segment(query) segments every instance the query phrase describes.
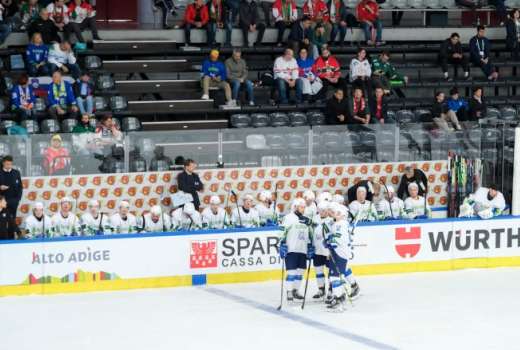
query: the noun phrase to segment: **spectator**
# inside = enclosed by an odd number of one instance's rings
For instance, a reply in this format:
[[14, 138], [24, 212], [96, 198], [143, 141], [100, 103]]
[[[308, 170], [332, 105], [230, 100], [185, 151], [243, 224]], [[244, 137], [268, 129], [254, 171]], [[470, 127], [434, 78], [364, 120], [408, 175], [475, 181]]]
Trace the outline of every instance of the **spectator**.
[[92, 32], [92, 36], [94, 40], [101, 40], [98, 34], [96, 23], [96, 13], [94, 9], [90, 3], [84, 0], [72, 0], [69, 4], [68, 8], [69, 12], [70, 23], [69, 24], [71, 32], [74, 32], [78, 41], [81, 45], [76, 44], [78, 48], [85, 49], [86, 47], [85, 41], [82, 34], [84, 30], [88, 29]]
[[116, 145], [122, 141], [123, 137], [122, 133], [114, 122], [111, 115], [107, 114], [102, 117], [98, 126], [95, 131], [96, 135], [95, 137], [97, 149], [104, 152], [101, 153], [106, 154], [111, 147]]
[[89, 73], [86, 71], [81, 74], [81, 75], [79, 80], [75, 82], [74, 86], [74, 93], [76, 97], [76, 102], [78, 107], [81, 114], [82, 115], [94, 116], [93, 110], [94, 108], [93, 93], [95, 88], [93, 80], [91, 78]]
[[225, 64], [219, 61], [218, 62], [219, 50], [211, 50], [209, 58], [204, 61], [202, 67], [202, 76], [201, 83], [203, 91], [202, 100], [209, 100], [209, 91], [210, 87], [215, 87], [224, 90], [227, 106], [236, 106], [236, 102], [232, 98], [231, 89], [229, 84], [227, 81], [227, 74]]
[[188, 5], [185, 12], [184, 17], [184, 24], [185, 42], [187, 46], [191, 44], [191, 28], [200, 29], [204, 29], [208, 23], [209, 19], [208, 7], [204, 5], [203, 0], [194, 0], [194, 3]]
[[72, 129], [72, 141], [74, 149], [75, 154], [86, 156], [96, 153], [97, 149], [96, 141], [95, 128], [91, 125], [89, 116], [86, 114], [84, 114], [79, 117], [79, 121], [77, 125]]
[[207, 26], [207, 35], [208, 45], [212, 47], [216, 45], [216, 35], [217, 29], [225, 29], [225, 46], [231, 46], [232, 27], [232, 23], [228, 19], [228, 8], [224, 4], [222, 0], [209, 0], [207, 4], [209, 20]]
[[31, 42], [28, 46], [26, 52], [26, 61], [27, 71], [29, 75], [33, 77], [41, 75], [46, 76], [50, 74], [47, 63], [49, 50], [47, 45], [43, 44], [42, 35], [39, 33], [34, 33], [31, 39]]
[[38, 0], [29, 0], [23, 3], [22, 4], [20, 10], [20, 14], [22, 22], [22, 26], [21, 29], [24, 30], [28, 27], [31, 22], [38, 19], [41, 8], [39, 4], [38, 5]]
[[307, 16], [311, 19], [313, 28], [320, 24], [324, 26], [326, 34], [327, 42], [330, 35], [331, 27], [329, 15], [328, 8], [324, 1], [325, 0], [305, 0], [303, 7], [303, 16]]
[[33, 89], [29, 82], [28, 76], [26, 74], [22, 74], [18, 80], [18, 84], [14, 85], [11, 92], [11, 104], [12, 110], [16, 113], [19, 120], [36, 119], [36, 117], [34, 109], [34, 105], [36, 98], [34, 94]]
[[311, 31], [311, 36], [310, 40], [312, 45], [312, 56], [315, 60], [316, 59], [318, 58], [322, 48], [328, 44], [328, 39], [325, 33], [325, 28], [322, 23], [320, 23], [315, 26], [314, 30]]
[[259, 46], [261, 45], [266, 27], [265, 23], [262, 22], [260, 17], [258, 3], [254, 0], [243, 0], [240, 5], [239, 14], [239, 24], [242, 31], [243, 39], [243, 47], [250, 47], [248, 36], [249, 33], [257, 33], [257, 37], [254, 45]]
[[377, 85], [382, 86], [386, 94], [389, 94], [393, 86], [399, 97], [403, 98], [405, 97], [399, 87], [403, 86], [403, 85], [408, 83], [408, 77], [400, 74], [390, 62], [390, 53], [387, 51], [383, 51], [379, 56], [373, 59], [371, 67], [373, 84], [377, 86]]
[[78, 79], [80, 74], [80, 69], [77, 63], [76, 58], [72, 50], [69, 42], [64, 41], [61, 43], [57, 43], [53, 44], [50, 48], [48, 60], [48, 68], [50, 72], [60, 71], [66, 74], [70, 73], [70, 74], [74, 79]]
[[70, 157], [69, 150], [62, 145], [62, 139], [60, 135], [56, 134], [51, 137], [51, 145], [44, 151], [43, 156], [43, 166], [47, 173], [47, 175], [67, 175], [70, 167]]
[[462, 46], [460, 42], [460, 37], [458, 33], [452, 33], [450, 37], [441, 44], [439, 56], [439, 62], [443, 71], [444, 79], [449, 81], [453, 80], [449, 77], [448, 64], [454, 65], [455, 69], [460, 65], [464, 71], [464, 78], [469, 80], [469, 64], [466, 56], [464, 56]]
[[348, 102], [344, 95], [344, 91], [340, 88], [336, 88], [334, 94], [327, 102], [325, 113], [326, 119], [327, 124], [335, 125], [336, 124], [346, 124], [349, 119], [350, 121], [349, 112]]
[[154, 153], [154, 157], [152, 158], [150, 162], [149, 169], [151, 171], [160, 171], [171, 170], [173, 167], [173, 163], [172, 159], [164, 154], [164, 147], [162, 146], [156, 146], [153, 152]]
[[460, 97], [459, 93], [458, 88], [455, 87], [450, 90], [450, 99], [448, 99], [447, 103], [449, 111], [448, 110], [449, 117], [454, 123], [457, 130], [461, 129], [460, 125], [457, 120], [467, 120], [466, 115], [468, 107], [468, 103], [464, 99]]
[[359, 48], [357, 52], [357, 56], [352, 59], [350, 65], [350, 80], [353, 86], [362, 88], [366, 91], [369, 91], [370, 79], [372, 73], [370, 63], [367, 58], [367, 54], [365, 48]]
[[296, 89], [296, 103], [302, 103], [302, 92], [303, 84], [301, 79], [299, 79], [299, 70], [297, 62], [294, 58], [292, 49], [285, 49], [284, 54], [276, 59], [274, 63], [274, 77], [279, 97], [279, 102], [282, 104], [288, 104], [288, 96], [287, 89]]
[[370, 115], [374, 117], [370, 119], [372, 123], [380, 124], [395, 123], [395, 120], [394, 120], [388, 116], [388, 103], [387, 98], [382, 87], [379, 86], [374, 89], [374, 94], [369, 95], [369, 105]]
[[318, 78], [313, 70], [314, 61], [312, 58], [308, 57], [308, 53], [307, 49], [303, 48], [300, 50], [299, 59], [298, 57], [297, 62], [299, 69], [299, 77], [302, 82], [302, 92], [305, 100], [310, 100], [311, 96], [315, 96], [321, 89], [323, 85], [320, 79]]
[[7, 208], [7, 204], [6, 200], [4, 196], [0, 195], [0, 240], [12, 240], [16, 239], [21, 232], [16, 223], [15, 217], [11, 215]]
[[200, 206], [200, 202], [198, 192], [203, 191], [204, 186], [196, 172], [197, 167], [197, 163], [191, 159], [186, 159], [184, 166], [184, 170], [178, 174], [177, 178], [177, 182], [178, 190], [191, 194], [193, 198], [193, 204], [198, 212]]
[[511, 51], [512, 58], [516, 60], [520, 59], [520, 9], [512, 9], [511, 14], [506, 23], [506, 44], [507, 48]]
[[328, 5], [327, 4], [328, 9], [331, 27], [330, 39], [330, 44], [335, 43], [336, 37], [339, 32], [338, 44], [343, 47], [347, 30], [347, 10], [343, 0], [329, 0]]
[[162, 21], [163, 29], [172, 29], [172, 28], [168, 23], [168, 16], [169, 14], [173, 16], [176, 14], [175, 7], [173, 0], [154, 0], [154, 7], [160, 9], [162, 13]]
[[491, 80], [496, 81], [498, 77], [498, 73], [496, 72], [495, 67], [491, 64], [490, 59], [491, 42], [485, 37], [485, 26], [477, 26], [477, 35], [471, 38], [469, 44], [470, 55], [472, 63], [477, 66], [480, 67], [488, 79]]
[[52, 118], [57, 119], [60, 117], [63, 118], [67, 115], [72, 118], [77, 118], [78, 108], [76, 104], [76, 99], [71, 84], [66, 81], [64, 81], [60, 71], [55, 71], [52, 76], [52, 82], [48, 88], [47, 97], [49, 109], [49, 113]]
[[358, 21], [359, 21], [364, 32], [366, 42], [368, 46], [374, 45], [379, 46], [385, 44], [382, 40], [382, 22], [379, 18], [379, 7], [376, 1], [372, 0], [361, 0], [358, 4], [356, 8], [357, 16]]
[[254, 100], [253, 85], [252, 81], [248, 79], [248, 69], [245, 60], [241, 58], [241, 50], [237, 48], [233, 50], [232, 56], [225, 61], [225, 65], [227, 72], [227, 76], [231, 84], [232, 90], [232, 100], [239, 101], [239, 94], [241, 86], [245, 87], [247, 92], [248, 101], [250, 106], [254, 106]]
[[309, 51], [311, 48], [312, 31], [311, 26], [311, 20], [307, 17], [303, 17], [302, 19], [294, 23], [291, 28], [289, 36], [289, 47], [292, 48], [293, 52], [299, 52], [300, 48], [305, 48]]
[[445, 94], [442, 92], [435, 92], [435, 100], [432, 106], [431, 115], [432, 121], [441, 129], [447, 131], [453, 131], [453, 129], [448, 123], [450, 120], [457, 130], [459, 130], [462, 128], [461, 127], [456, 113], [450, 110], [447, 103], [445, 99]]
[[51, 19], [55, 26], [58, 31], [64, 33], [64, 38], [68, 41], [71, 32], [71, 28], [69, 24], [69, 10], [65, 4], [64, 5], [65, 0], [55, 0], [47, 6], [47, 10], [49, 14], [49, 18]]
[[327, 48], [323, 48], [320, 56], [315, 62], [313, 67], [313, 71], [320, 79], [323, 85], [317, 97], [319, 100], [323, 100], [327, 98], [327, 93], [330, 86], [343, 89], [346, 94], [346, 84], [344, 80], [341, 76], [340, 64], [336, 58], [330, 54], [330, 50]]
[[[277, 37], [277, 47], [282, 47], [283, 43], [283, 37], [284, 33], [287, 28], [291, 28], [291, 34], [292, 34], [294, 26], [297, 22], [298, 14], [296, 4], [294, 0], [275, 0], [272, 7], [272, 13], [275, 20], [275, 26], [278, 32]], [[295, 35], [298, 33], [294, 32], [294, 37], [296, 37], [298, 42], [304, 39], [303, 36], [304, 29], [309, 28], [304, 26], [304, 20], [298, 22], [301, 27], [301, 35]], [[290, 40], [294, 40], [291, 37]]]
[[483, 91], [482, 87], [475, 87], [473, 91], [473, 95], [469, 102], [468, 119], [469, 121], [474, 122], [486, 117], [487, 105], [483, 96]]
[[58, 33], [57, 27], [55, 26], [53, 21], [49, 17], [49, 13], [45, 7], [40, 10], [40, 16], [35, 20], [31, 22], [28, 28], [28, 32], [29, 38], [32, 38], [35, 33], [40, 33], [42, 37], [44, 44], [49, 45], [55, 42], [61, 42], [61, 39]]
[[361, 88], [355, 87], [353, 92], [353, 96], [349, 102], [349, 110], [348, 114], [351, 119], [347, 121], [350, 124], [360, 124], [369, 125], [371, 116], [369, 108], [366, 101]]
[[274, 0], [264, 0], [260, 2], [260, 6], [265, 20], [266, 27], [271, 27], [273, 23], [271, 19]]
[[410, 183], [415, 183], [419, 185], [419, 190], [418, 194], [423, 197], [428, 184], [428, 180], [426, 176], [422, 170], [414, 168], [407, 166], [404, 171], [404, 173], [401, 178], [397, 193], [398, 197], [404, 200], [411, 195], [408, 191]]
[[0, 6], [0, 45], [3, 44], [11, 32], [12, 30], [12, 26], [8, 18], [7, 17], [7, 12], [3, 5], [1, 3]]
[[23, 185], [20, 172], [16, 169], [13, 168], [13, 156], [7, 155], [2, 158], [2, 168], [0, 172], [0, 195], [4, 197], [7, 203], [7, 209], [10, 214], [14, 217], [16, 217], [18, 205], [22, 197], [23, 189]]
[[505, 4], [505, 0], [489, 0], [488, 4], [495, 6], [497, 16], [499, 21], [500, 21], [499, 26], [504, 26], [506, 20], [508, 19], [507, 8]]
[[81, 114], [78, 124], [72, 129], [72, 133], [76, 134], [91, 133], [95, 133], [95, 128], [91, 125], [90, 120], [90, 116], [87, 114]]

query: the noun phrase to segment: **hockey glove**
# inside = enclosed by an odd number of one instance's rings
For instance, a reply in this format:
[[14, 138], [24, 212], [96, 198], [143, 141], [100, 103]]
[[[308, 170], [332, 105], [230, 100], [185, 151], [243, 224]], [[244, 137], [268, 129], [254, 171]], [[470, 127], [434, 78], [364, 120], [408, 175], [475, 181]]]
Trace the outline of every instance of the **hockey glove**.
[[99, 236], [100, 235], [104, 235], [104, 232], [100, 230], [97, 230], [95, 233], [95, 235]]
[[288, 247], [284, 240], [280, 243], [279, 254], [282, 259], [285, 259], [288, 253]]
[[308, 244], [307, 249], [307, 259], [311, 260], [315, 255], [316, 251], [314, 246], [312, 244]]

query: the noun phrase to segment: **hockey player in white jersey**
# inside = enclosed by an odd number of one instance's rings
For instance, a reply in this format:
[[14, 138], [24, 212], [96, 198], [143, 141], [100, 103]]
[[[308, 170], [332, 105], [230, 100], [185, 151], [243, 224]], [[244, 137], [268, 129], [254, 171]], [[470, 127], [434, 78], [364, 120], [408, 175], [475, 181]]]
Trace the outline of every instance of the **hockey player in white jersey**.
[[335, 194], [332, 198], [332, 201], [342, 205], [345, 205], [345, 197], [343, 195], [339, 194]]
[[330, 253], [329, 275], [332, 287], [333, 297], [329, 302], [328, 309], [336, 309], [341, 307], [346, 297], [346, 292], [343, 283], [349, 283], [351, 289], [349, 297], [353, 299], [359, 295], [360, 289], [352, 273], [352, 271], [348, 266], [348, 261], [353, 258], [352, 245], [352, 228], [347, 221], [348, 211], [346, 207], [342, 206], [334, 206], [333, 210], [335, 218], [335, 222], [330, 233], [326, 239], [325, 243]]
[[202, 219], [200, 214], [195, 208], [194, 203], [188, 202], [175, 210], [172, 214], [172, 230], [182, 230], [186, 231], [195, 230], [202, 228]]
[[332, 203], [327, 201], [318, 202], [317, 209], [318, 213], [312, 221], [314, 229], [313, 236], [313, 245], [315, 249], [315, 254], [313, 258], [313, 263], [315, 271], [318, 288], [318, 292], [312, 297], [315, 299], [320, 299], [324, 298], [326, 293], [325, 278], [325, 268], [327, 267], [329, 252], [325, 245], [325, 239], [330, 231], [333, 224], [333, 220], [329, 215], [329, 209]]
[[325, 192], [321, 192], [317, 197], [316, 201], [317, 203], [326, 202], [331, 202], [333, 199], [333, 197], [331, 193], [327, 191], [323, 191]]
[[484, 187], [480, 187], [476, 192], [465, 199], [463, 204], [460, 209], [460, 217], [470, 217], [476, 215], [483, 219], [487, 219], [501, 215], [505, 208], [506, 204], [503, 194], [497, 190], [496, 185], [492, 185], [488, 188]]
[[427, 218], [431, 217], [431, 210], [424, 197], [419, 196], [419, 185], [415, 182], [413, 182], [408, 185], [408, 192], [410, 196], [404, 201], [404, 208], [405, 216], [409, 219], [414, 219]]
[[50, 236], [52, 227], [51, 218], [44, 213], [44, 205], [40, 202], [36, 202], [33, 207], [32, 213], [25, 218], [23, 224], [21, 228], [25, 238], [31, 239], [32, 238], [45, 238]]
[[83, 235], [97, 235], [110, 234], [111, 232], [110, 219], [107, 214], [99, 211], [100, 206], [99, 201], [94, 199], [89, 201], [88, 206], [88, 211], [81, 216], [81, 227]]
[[51, 235], [54, 237], [69, 236], [77, 236], [81, 234], [80, 221], [76, 215], [71, 212], [72, 206], [72, 200], [67, 197], [63, 197], [60, 202], [60, 209], [57, 213], [52, 216], [51, 221], [52, 231]]
[[119, 211], [111, 216], [110, 220], [110, 224], [112, 233], [119, 234], [136, 233], [138, 230], [138, 226], [136, 217], [131, 213], [129, 211], [130, 205], [128, 201], [121, 201], [118, 207]]
[[316, 199], [314, 192], [310, 190], [306, 190], [303, 194], [303, 199], [305, 200], [306, 206], [304, 214], [307, 217], [311, 219], [314, 218], [317, 212], [317, 207], [315, 201], [315, 197]]
[[203, 210], [202, 215], [202, 229], [222, 229], [229, 226], [229, 216], [225, 210], [220, 207], [221, 202], [219, 197], [214, 195], [210, 199], [210, 205]]
[[292, 204], [290, 213], [285, 216], [282, 223], [283, 233], [280, 242], [280, 258], [285, 259], [286, 277], [287, 301], [302, 300], [303, 298], [299, 291], [303, 278], [303, 274], [307, 266], [307, 259], [311, 259], [314, 254], [314, 248], [312, 244], [311, 220], [304, 215], [306, 205], [305, 200], [301, 198], [296, 198]]
[[270, 191], [261, 191], [258, 197], [259, 203], [255, 207], [258, 213], [259, 217], [260, 225], [263, 226], [270, 226], [277, 225], [280, 214], [278, 208], [275, 208], [275, 204], [273, 203], [272, 194]]
[[141, 232], [145, 232], [149, 233], [154, 232], [167, 232], [171, 230], [171, 221], [169, 215], [163, 212], [161, 206], [157, 205], [151, 206], [150, 212], [143, 215], [142, 214]]
[[404, 202], [399, 198], [395, 195], [395, 191], [392, 185], [387, 185], [386, 188], [385, 198], [380, 200], [375, 206], [377, 211], [378, 218], [379, 220], [398, 219], [402, 218], [404, 215]]
[[231, 221], [233, 226], [238, 227], [251, 228], [259, 226], [260, 220], [258, 212], [253, 206], [253, 196], [249, 194], [245, 194], [242, 200], [244, 205], [235, 208], [232, 212], [232, 217]]
[[351, 214], [360, 221], [372, 221], [376, 220], [377, 214], [376, 209], [373, 203], [366, 199], [367, 195], [367, 189], [363, 186], [359, 186], [356, 191], [356, 200], [351, 202], [348, 208]]

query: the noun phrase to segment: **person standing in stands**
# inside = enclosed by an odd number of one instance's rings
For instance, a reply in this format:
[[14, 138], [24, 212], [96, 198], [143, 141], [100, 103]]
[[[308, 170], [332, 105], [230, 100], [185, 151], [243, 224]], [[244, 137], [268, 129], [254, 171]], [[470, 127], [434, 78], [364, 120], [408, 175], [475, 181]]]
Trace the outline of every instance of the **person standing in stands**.
[[377, 2], [373, 0], [361, 0], [358, 4], [356, 8], [357, 18], [360, 23], [362, 28], [364, 32], [366, 43], [369, 47], [373, 45], [378, 46], [384, 45], [384, 42], [382, 40], [382, 22], [379, 18], [379, 6]]
[[209, 0], [206, 6], [208, 10], [209, 20], [207, 26], [207, 42], [210, 47], [213, 47], [217, 45], [216, 38], [217, 29], [225, 29], [225, 39], [224, 46], [228, 47], [231, 46], [232, 28], [232, 23], [228, 19], [228, 8], [222, 0]]
[[57, 120], [60, 118], [65, 118], [66, 115], [70, 115], [71, 118], [77, 118], [78, 109], [75, 96], [71, 84], [64, 80], [60, 71], [55, 71], [52, 76], [52, 83], [49, 85], [47, 93], [48, 107], [49, 113], [51, 117]]
[[473, 95], [469, 102], [468, 115], [468, 121], [476, 122], [480, 119], [486, 117], [487, 105], [483, 96], [483, 87], [475, 87], [473, 90]]
[[426, 190], [428, 185], [428, 180], [426, 176], [422, 170], [408, 166], [404, 169], [404, 173], [401, 178], [397, 193], [398, 197], [404, 200], [410, 196], [410, 194], [408, 190], [411, 183], [417, 183], [419, 188], [418, 189], [418, 196], [424, 196]]
[[338, 61], [335, 57], [331, 55], [330, 50], [326, 47], [322, 48], [320, 57], [315, 61], [313, 68], [313, 72], [319, 77], [322, 82], [323, 86], [317, 96], [317, 100], [323, 100], [327, 98], [327, 93], [330, 86], [343, 89], [345, 95], [346, 93], [346, 85], [345, 81], [341, 76], [340, 65]]
[[260, 46], [262, 42], [266, 26], [261, 20], [258, 4], [255, 0], [243, 0], [240, 5], [239, 12], [239, 25], [241, 29], [243, 37], [243, 46], [246, 47], [250, 46], [248, 37], [249, 33], [257, 33], [257, 37], [254, 46]]
[[2, 168], [0, 172], [0, 195], [4, 197], [6, 201], [8, 211], [14, 219], [16, 217], [18, 205], [22, 197], [23, 189], [23, 185], [20, 172], [16, 169], [13, 168], [13, 158], [11, 155], [7, 155], [2, 158]]
[[203, 191], [204, 186], [199, 177], [195, 172], [197, 168], [197, 164], [194, 160], [190, 159], [186, 159], [184, 166], [184, 170], [178, 174], [177, 178], [177, 182], [178, 190], [191, 194], [193, 198], [193, 204], [198, 212], [200, 206], [200, 202], [198, 192]]
[[463, 50], [460, 41], [460, 37], [458, 33], [452, 33], [450, 37], [445, 40], [441, 45], [439, 55], [439, 62], [441, 66], [443, 73], [444, 79], [448, 81], [454, 80], [449, 76], [448, 68], [448, 64], [452, 64], [456, 70], [460, 65], [464, 71], [464, 79], [469, 79], [469, 65], [467, 57], [463, 54]]
[[273, 70], [275, 82], [277, 89], [280, 104], [288, 104], [288, 89], [296, 89], [296, 103], [301, 103], [303, 100], [303, 85], [302, 81], [299, 77], [299, 68], [297, 62], [294, 58], [293, 50], [288, 48], [289, 49], [285, 49], [284, 54], [275, 60]]
[[191, 45], [191, 29], [204, 29], [208, 23], [209, 19], [208, 7], [203, 3], [203, 0], [195, 0], [194, 3], [188, 5], [185, 12], [184, 17], [184, 24], [185, 42], [186, 46]]
[[347, 30], [347, 10], [343, 0], [329, 0], [328, 4], [327, 4], [331, 29], [330, 37], [329, 42], [332, 46], [336, 41], [336, 38], [339, 32], [339, 37], [337, 42], [340, 46], [344, 46], [344, 43]]
[[254, 106], [254, 100], [253, 85], [252, 81], [248, 79], [248, 70], [247, 65], [245, 60], [241, 58], [241, 50], [237, 48], [233, 50], [232, 56], [225, 61], [225, 64], [227, 72], [227, 76], [231, 84], [232, 90], [232, 99], [235, 101], [239, 101], [239, 94], [241, 86], [245, 87], [247, 93], [248, 101], [250, 106]]
[[287, 28], [291, 28], [291, 32], [294, 24], [297, 23], [298, 15], [296, 4], [294, 0], [275, 0], [275, 1], [272, 7], [272, 13], [275, 20], [275, 26], [278, 32], [277, 37], [277, 42], [276, 47], [283, 47], [283, 37], [284, 33]]
[[342, 124], [346, 124], [349, 119], [350, 119], [349, 114], [348, 100], [345, 98], [343, 89], [337, 87], [334, 94], [327, 102], [325, 113], [326, 119], [327, 124], [331, 125]]
[[61, 39], [58, 33], [57, 27], [55, 26], [53, 21], [49, 17], [49, 13], [46, 8], [40, 10], [39, 18], [31, 22], [27, 31], [30, 39], [33, 37], [35, 33], [40, 33], [42, 37], [44, 45], [49, 45], [55, 42], [61, 42]]
[[481, 68], [488, 80], [492, 81], [496, 81], [498, 78], [498, 74], [495, 68], [491, 63], [490, 58], [491, 42], [485, 36], [485, 26], [477, 26], [477, 35], [476, 35], [470, 39], [469, 46], [471, 62], [475, 65]]
[[24, 120], [31, 119], [36, 120], [36, 117], [34, 109], [34, 104], [36, 100], [33, 89], [29, 82], [28, 76], [26, 74], [22, 74], [18, 80], [18, 84], [14, 85], [11, 92], [11, 107], [13, 111], [17, 114], [19, 120]]
[[176, 10], [173, 0], [154, 0], [154, 8], [159, 9], [161, 10], [162, 14], [162, 21], [163, 29], [172, 29], [172, 28], [168, 23], [168, 15], [175, 16], [176, 13], [175, 8]]
[[35, 77], [40, 75], [44, 76], [48, 76], [50, 74], [47, 66], [48, 54], [49, 51], [48, 46], [43, 43], [42, 36], [40, 33], [34, 33], [31, 39], [31, 42], [28, 46], [26, 52], [26, 61], [27, 72], [30, 76]]
[[17, 234], [18, 235], [22, 234], [17, 224], [14, 216], [10, 212], [7, 208], [7, 204], [6, 200], [4, 196], [0, 195], [0, 240], [13, 240], [17, 238]]
[[520, 57], [520, 9], [512, 9], [511, 14], [506, 23], [506, 44], [507, 48], [511, 51], [511, 55], [513, 59], [518, 60]]
[[229, 84], [227, 81], [227, 72], [224, 63], [218, 60], [219, 56], [219, 50], [211, 50], [209, 58], [204, 61], [202, 67], [202, 77], [201, 82], [203, 93], [201, 99], [205, 100], [209, 100], [209, 91], [210, 87], [216, 87], [224, 90], [227, 106], [236, 106], [236, 102], [232, 98], [231, 89]]

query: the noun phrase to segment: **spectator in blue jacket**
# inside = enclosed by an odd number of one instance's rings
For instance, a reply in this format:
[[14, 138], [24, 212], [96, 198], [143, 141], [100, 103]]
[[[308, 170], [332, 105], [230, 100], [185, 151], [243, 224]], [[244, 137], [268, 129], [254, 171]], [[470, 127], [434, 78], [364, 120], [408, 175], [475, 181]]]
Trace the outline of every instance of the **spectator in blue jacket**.
[[20, 120], [36, 119], [34, 111], [34, 104], [36, 99], [31, 85], [29, 83], [29, 79], [27, 75], [23, 73], [18, 80], [18, 84], [14, 85], [11, 92], [11, 107], [12, 111], [16, 113]]
[[47, 66], [48, 54], [49, 51], [47, 45], [44, 44], [40, 33], [34, 33], [31, 39], [31, 42], [28, 46], [26, 52], [27, 70], [28, 74], [32, 77], [39, 76], [46, 76], [50, 75], [49, 70]]
[[48, 88], [47, 97], [50, 116], [55, 119], [70, 117], [68, 118], [77, 118], [78, 114], [78, 109], [75, 96], [71, 84], [63, 80], [62, 75], [60, 71], [55, 71], [52, 76], [52, 82]]
[[[460, 97], [459, 93], [458, 88], [454, 87], [450, 90], [450, 97], [447, 102], [448, 110], [448, 115], [452, 121], [457, 120], [466, 120], [466, 116], [468, 107], [468, 102]], [[457, 129], [461, 129], [459, 125], [458, 127], [458, 123], [454, 123]], [[453, 114], [456, 116], [454, 118]]]
[[236, 106], [236, 102], [232, 98], [231, 89], [229, 84], [227, 81], [227, 72], [224, 63], [218, 60], [219, 54], [219, 50], [211, 50], [209, 57], [203, 62], [201, 83], [203, 91], [202, 100], [209, 100], [209, 88], [214, 87], [224, 90], [227, 106]]
[[489, 80], [497, 81], [498, 75], [495, 68], [491, 63], [490, 56], [491, 42], [485, 36], [485, 27], [481, 25], [477, 29], [477, 35], [471, 38], [469, 43], [470, 57], [472, 63], [476, 66], [480, 67]]
[[94, 83], [91, 78], [89, 73], [86, 71], [81, 74], [80, 79], [76, 81], [73, 87], [77, 105], [82, 116], [87, 115], [91, 118], [94, 114], [93, 112], [94, 108], [93, 96], [94, 88]]

